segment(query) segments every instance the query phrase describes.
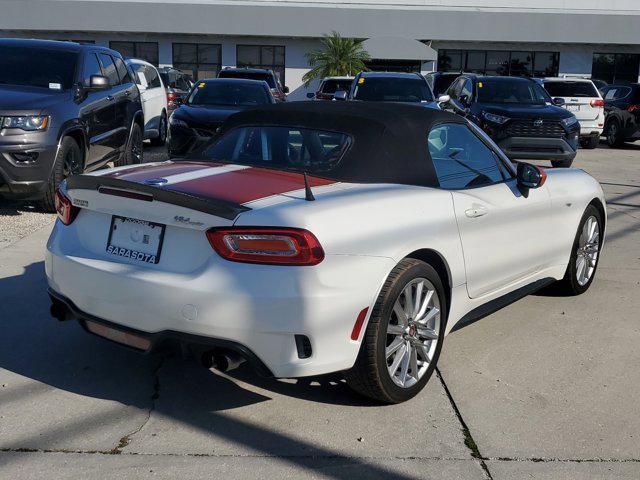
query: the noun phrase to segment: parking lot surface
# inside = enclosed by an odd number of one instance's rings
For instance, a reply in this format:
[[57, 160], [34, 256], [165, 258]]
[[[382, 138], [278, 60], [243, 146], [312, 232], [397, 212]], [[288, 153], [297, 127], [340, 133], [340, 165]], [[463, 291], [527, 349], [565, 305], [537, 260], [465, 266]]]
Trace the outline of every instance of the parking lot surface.
[[[600, 181], [607, 195], [609, 221], [605, 247], [594, 284], [584, 296], [567, 298], [537, 293], [446, 337], [438, 373], [419, 397], [398, 406], [378, 406], [354, 394], [338, 379], [264, 380], [244, 367], [223, 375], [176, 356], [142, 356], [84, 333], [77, 324], [51, 320], [42, 257], [53, 219], [21, 204], [3, 206], [0, 213], [0, 478], [174, 478], [471, 479], [602, 479], [640, 479], [640, 249], [640, 146], [636, 144], [619, 150], [581, 150], [573, 166], [587, 170]], [[164, 151], [148, 148], [146, 159], [163, 159]]]

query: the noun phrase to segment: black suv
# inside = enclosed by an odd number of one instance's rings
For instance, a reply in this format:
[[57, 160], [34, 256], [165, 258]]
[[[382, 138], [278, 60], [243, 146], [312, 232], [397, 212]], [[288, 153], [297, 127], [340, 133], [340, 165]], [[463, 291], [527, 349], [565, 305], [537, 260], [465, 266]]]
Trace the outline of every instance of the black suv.
[[143, 120], [140, 96], [132, 75], [119, 53], [102, 47], [64, 42], [36, 40], [0, 39], [0, 195], [8, 198], [41, 199], [44, 210], [55, 211], [55, 189], [66, 176], [96, 169], [111, 161], [118, 165], [142, 162]]
[[290, 92], [287, 86], [282, 86], [278, 77], [271, 69], [247, 68], [238, 68], [228, 67], [221, 70], [218, 75], [218, 78], [236, 78], [252, 80], [260, 80], [264, 81], [268, 84], [273, 96], [277, 102], [282, 102], [286, 101], [286, 94]]
[[608, 85], [602, 88], [601, 92], [605, 103], [605, 120], [604, 133], [610, 146], [617, 147], [621, 146], [625, 141], [634, 141], [640, 139], [640, 84], [637, 83], [633, 84]]
[[549, 159], [554, 167], [569, 167], [577, 153], [580, 127], [576, 117], [568, 111], [557, 106], [563, 104], [563, 99], [552, 99], [546, 91], [535, 81], [529, 78], [480, 76], [469, 74], [462, 74], [448, 89], [449, 100], [441, 105], [443, 109], [452, 111], [466, 117], [481, 127], [500, 147], [510, 159]]

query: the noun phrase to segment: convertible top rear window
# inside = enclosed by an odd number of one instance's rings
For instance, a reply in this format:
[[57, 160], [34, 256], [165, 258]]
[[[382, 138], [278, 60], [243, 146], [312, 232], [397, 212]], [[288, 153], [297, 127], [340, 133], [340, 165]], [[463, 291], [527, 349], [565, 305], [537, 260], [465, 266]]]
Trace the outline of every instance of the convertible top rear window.
[[311, 173], [329, 172], [337, 166], [351, 144], [351, 137], [346, 134], [313, 129], [281, 126], [244, 126], [235, 128], [227, 132], [217, 141], [208, 147], [201, 156], [206, 160], [228, 162], [236, 164], [247, 165]]

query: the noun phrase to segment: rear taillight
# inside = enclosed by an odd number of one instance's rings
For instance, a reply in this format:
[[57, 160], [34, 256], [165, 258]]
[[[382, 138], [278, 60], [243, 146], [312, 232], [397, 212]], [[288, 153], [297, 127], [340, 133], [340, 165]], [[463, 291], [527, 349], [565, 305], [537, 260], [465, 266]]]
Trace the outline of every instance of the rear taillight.
[[591, 107], [604, 107], [605, 105], [605, 104], [604, 100], [600, 99], [596, 99], [591, 101], [590, 103]]
[[70, 225], [75, 219], [80, 209], [74, 206], [69, 198], [58, 188], [55, 195], [55, 205], [58, 217], [64, 225]]
[[324, 252], [316, 237], [310, 232], [304, 229], [286, 228], [238, 227], [226, 229], [210, 229], [206, 234], [211, 245], [220, 256], [227, 260], [238, 262], [277, 265], [304, 266], [317, 265], [324, 259]]
[[175, 101], [178, 96], [177, 93], [172, 92], [168, 92], [166, 95], [168, 103], [169, 102]]
[[631, 113], [635, 111], [640, 111], [640, 104], [636, 104], [634, 105], [629, 105], [627, 109], [629, 113], [630, 112]]

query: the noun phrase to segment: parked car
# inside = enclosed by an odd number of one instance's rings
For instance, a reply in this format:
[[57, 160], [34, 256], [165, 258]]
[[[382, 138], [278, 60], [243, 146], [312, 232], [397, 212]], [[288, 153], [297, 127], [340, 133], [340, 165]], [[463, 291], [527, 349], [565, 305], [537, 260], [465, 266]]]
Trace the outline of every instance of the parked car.
[[267, 83], [261, 80], [229, 79], [217, 79], [199, 81], [184, 104], [174, 112], [170, 119], [170, 131], [169, 152], [170, 156], [184, 156], [199, 145], [207, 142], [211, 139], [227, 117], [242, 110], [276, 102]]
[[459, 72], [431, 72], [424, 75], [433, 93], [436, 98], [446, 93], [451, 84], [463, 73]]
[[440, 97], [441, 107], [465, 117], [477, 124], [495, 141], [510, 159], [549, 159], [554, 167], [567, 167], [571, 165], [579, 146], [579, 136], [580, 126], [574, 114], [557, 105], [563, 105], [562, 99], [552, 99], [546, 91], [535, 81], [529, 78], [480, 76], [465, 73], [451, 85], [446, 96]]
[[270, 69], [248, 68], [236, 68], [228, 67], [220, 70], [218, 77], [221, 78], [233, 78], [265, 81], [271, 90], [273, 96], [278, 102], [282, 102], [286, 101], [286, 96], [289, 92], [289, 88], [281, 85], [279, 77]]
[[356, 76], [351, 85], [349, 92], [343, 91], [337, 91], [334, 95], [336, 100], [366, 101], [373, 102], [391, 102], [416, 103], [431, 108], [439, 108], [424, 77], [417, 73], [371, 72], [360, 72]]
[[0, 195], [10, 198], [39, 199], [46, 211], [55, 211], [55, 191], [61, 181], [67, 176], [97, 169], [113, 160], [118, 166], [142, 162], [143, 116], [139, 93], [132, 76], [119, 53], [102, 47], [65, 42], [36, 40], [0, 39]]
[[158, 69], [162, 82], [165, 87], [169, 115], [186, 99], [193, 86], [193, 82], [190, 75], [170, 67], [163, 67]]
[[318, 100], [333, 100], [336, 91], [349, 91], [352, 82], [354, 77], [344, 76], [338, 76], [334, 77], [325, 77], [321, 82], [315, 94], [311, 92], [307, 93], [307, 98]]
[[580, 125], [580, 133], [581, 147], [591, 149], [596, 148], [603, 131], [604, 123], [604, 101], [593, 82], [587, 79], [571, 78], [545, 78], [541, 80], [543, 86], [552, 98], [561, 98], [565, 101], [563, 107], [575, 115]]
[[637, 83], [633, 84], [623, 84], [609, 85], [603, 89], [602, 93], [604, 98], [605, 106], [605, 121], [604, 134], [609, 145], [613, 147], [619, 147], [625, 142], [634, 141], [640, 139], [640, 84]]
[[59, 217], [47, 246], [45, 269], [56, 319], [77, 319], [86, 330], [146, 353], [173, 341], [194, 352], [206, 365], [224, 369], [244, 358], [265, 375], [288, 378], [342, 372], [353, 389], [381, 402], [398, 403], [413, 397], [424, 387], [436, 366], [446, 334], [550, 283], [567, 295], [583, 294], [594, 280], [606, 227], [605, 199], [599, 183], [581, 169], [553, 171], [520, 162], [517, 169], [483, 131], [460, 116], [407, 104], [364, 102], [292, 102], [265, 106], [233, 115], [223, 126], [220, 137], [182, 162], [169, 162], [69, 179], [59, 192]]
[[152, 145], [160, 146], [166, 144], [168, 129], [168, 104], [164, 86], [157, 70], [153, 65], [143, 60], [135, 59], [127, 59], [126, 62], [134, 73], [136, 82], [140, 93], [144, 117], [144, 137], [151, 140]]

